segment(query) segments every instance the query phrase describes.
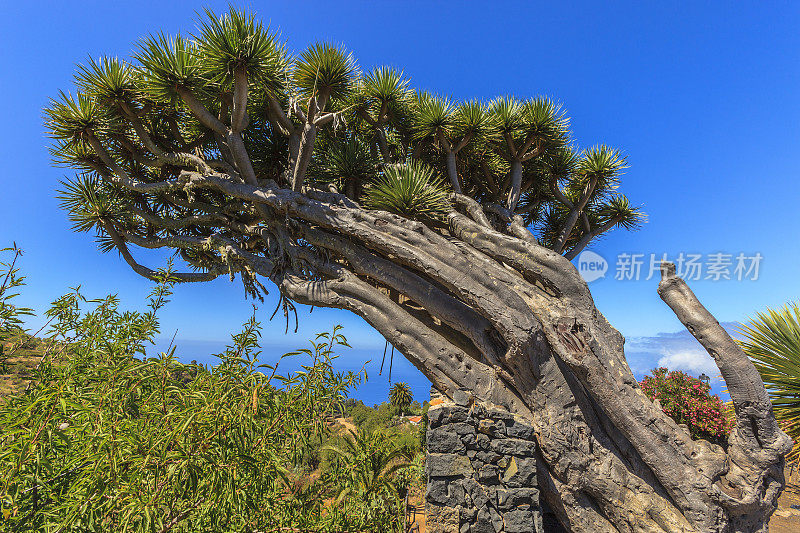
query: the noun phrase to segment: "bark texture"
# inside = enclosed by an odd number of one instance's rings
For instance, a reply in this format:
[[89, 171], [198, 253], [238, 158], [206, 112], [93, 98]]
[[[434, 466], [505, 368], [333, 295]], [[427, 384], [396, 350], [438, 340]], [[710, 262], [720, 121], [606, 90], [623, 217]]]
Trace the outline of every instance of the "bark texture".
[[[727, 450], [704, 441], [695, 441], [644, 395], [625, 361], [622, 338], [595, 307], [589, 289], [570, 261], [556, 252], [492, 227], [479, 205], [451, 212], [445, 232], [391, 213], [363, 209], [345, 196], [321, 191], [298, 192], [277, 187], [248, 185], [217, 173], [184, 171], [175, 183], [142, 185], [147, 189], [209, 189], [281, 215], [281, 227], [270, 228], [270, 220], [251, 226], [228, 220], [229, 227], [264, 239], [267, 246], [284, 246], [285, 265], [279, 270], [273, 260], [252, 254], [215, 236], [215, 245], [225, 246], [236, 271], [248, 270], [272, 279], [286, 298], [302, 304], [347, 309], [363, 317], [447, 395], [462, 387], [529, 420], [537, 433], [540, 487], [550, 506], [571, 531], [662, 531], [743, 532], [764, 531], [783, 485], [781, 460], [791, 443], [776, 424], [766, 392], [753, 366], [667, 263], [658, 293], [716, 360], [736, 406], [737, 423]], [[186, 239], [140, 242], [132, 234], [124, 238], [142, 245], [183, 247], [196, 244]], [[279, 228], [295, 237], [281, 244]], [[139, 187], [119, 179], [122, 186]]]

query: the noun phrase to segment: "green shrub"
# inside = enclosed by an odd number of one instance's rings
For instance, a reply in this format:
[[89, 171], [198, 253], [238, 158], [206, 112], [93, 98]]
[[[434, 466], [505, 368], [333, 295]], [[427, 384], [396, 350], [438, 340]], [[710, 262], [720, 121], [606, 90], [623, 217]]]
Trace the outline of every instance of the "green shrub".
[[[336, 504], [331, 509], [332, 514], [340, 512], [351, 517], [346, 525], [356, 531], [388, 531], [387, 524], [392, 524], [392, 530], [399, 530], [399, 524], [394, 520], [402, 514], [402, 501], [410, 482], [408, 476], [399, 474], [413, 465], [407, 461], [412, 457], [406, 448], [382, 431], [371, 432], [360, 429], [343, 438], [340, 444], [326, 447], [332, 456], [331, 469], [326, 476], [328, 484], [336, 487]], [[348, 513], [348, 505], [357, 505], [361, 510], [360, 514]]]
[[732, 421], [728, 419], [723, 402], [715, 395], [711, 395], [709, 384], [680, 371], [670, 371], [662, 367], [653, 370], [653, 375], [644, 377], [640, 384], [644, 393], [652, 400], [658, 400], [664, 412], [680, 424], [686, 424], [692, 437], [696, 439], [703, 439], [720, 444], [724, 444], [732, 428]]
[[794, 440], [795, 445], [787, 456], [787, 460], [797, 462], [800, 458], [800, 305], [795, 302], [786, 305], [782, 308], [759, 313], [750, 323], [741, 329], [744, 339], [739, 342], [744, 351], [753, 361], [769, 393], [775, 415], [784, 431]]
[[[46, 351], [28, 389], [0, 403], [0, 529], [18, 531], [262, 531], [266, 530], [341, 531], [366, 523], [377, 532], [399, 528], [397, 501], [361, 493], [343, 496], [339, 506], [330, 510], [325, 503], [341, 483], [336, 475], [315, 483], [306, 473], [319, 460], [318, 447], [329, 438], [327, 419], [342, 410], [346, 392], [358, 383], [362, 374], [334, 372], [335, 349], [347, 344], [338, 326], [330, 333], [319, 335], [310, 347], [280, 357], [307, 357], [311, 362], [299, 372], [279, 376], [276, 365], [259, 364], [260, 323], [253, 316], [212, 368], [178, 363], [173, 349], [154, 358], [144, 358], [144, 349], [158, 331], [157, 311], [168, 302], [171, 284], [169, 271], [164, 271], [145, 312], [121, 311], [116, 297], [88, 301], [77, 290], [57, 300], [47, 314], [53, 320]], [[359, 468], [340, 460], [338, 474]]]
[[[31, 309], [14, 305], [14, 300], [19, 294], [19, 288], [24, 285], [24, 276], [19, 275], [19, 269], [17, 262], [23, 252], [15, 244], [10, 248], [0, 249], [0, 253], [7, 252], [13, 252], [12, 261], [0, 261], [0, 375], [9, 373], [7, 361], [13, 349], [6, 346], [13, 340], [25, 335], [22, 326], [24, 317], [33, 314]], [[22, 345], [27, 348], [31, 341], [23, 341]]]

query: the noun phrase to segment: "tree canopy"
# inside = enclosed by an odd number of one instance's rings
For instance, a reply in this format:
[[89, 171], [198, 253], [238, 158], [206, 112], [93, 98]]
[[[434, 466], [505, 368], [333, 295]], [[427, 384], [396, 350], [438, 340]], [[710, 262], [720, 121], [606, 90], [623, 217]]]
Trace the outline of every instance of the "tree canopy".
[[389, 393], [390, 403], [397, 411], [401, 415], [407, 411], [413, 400], [413, 396], [410, 388], [407, 383], [399, 382], [391, 386]]
[[251, 256], [269, 259], [269, 270], [282, 269], [285, 258], [296, 264], [298, 247], [306, 246], [281, 209], [253, 203], [234, 190], [240, 183], [269, 190], [293, 189], [318, 199], [331, 199], [330, 191], [344, 195], [341, 200], [400, 214], [436, 226], [454, 206], [478, 202], [499, 222], [533, 230], [540, 243], [572, 258], [593, 239], [615, 227], [635, 229], [645, 217], [618, 189], [626, 160], [620, 151], [601, 144], [581, 150], [573, 139], [564, 107], [550, 97], [501, 96], [490, 100], [460, 101], [412, 87], [410, 79], [398, 67], [382, 66], [362, 70], [344, 46], [320, 41], [295, 54], [278, 31], [265, 26], [250, 14], [233, 9], [219, 17], [208, 10], [188, 36], [155, 33], [141, 40], [131, 58], [103, 57], [91, 59], [77, 69], [75, 94], [63, 92], [46, 110], [46, 126], [55, 141], [51, 151], [56, 162], [78, 170], [77, 176], [66, 181], [59, 196], [77, 231], [96, 231], [101, 250], [117, 249], [138, 273], [151, 277], [154, 271], [135, 261], [128, 246], [175, 248], [195, 272], [176, 276], [179, 281], [209, 280], [223, 273], [240, 274], [248, 294], [262, 294]]

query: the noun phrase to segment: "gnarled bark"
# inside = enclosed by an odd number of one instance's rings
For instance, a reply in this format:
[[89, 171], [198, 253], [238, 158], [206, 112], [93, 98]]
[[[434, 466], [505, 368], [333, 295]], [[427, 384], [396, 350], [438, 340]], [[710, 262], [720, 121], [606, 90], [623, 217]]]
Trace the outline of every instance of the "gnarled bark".
[[[667, 265], [659, 292], [720, 365], [737, 409], [737, 424], [727, 451], [703, 441], [696, 441], [644, 396], [625, 361], [622, 338], [596, 309], [587, 286], [568, 260], [551, 250], [487, 226], [485, 217], [452, 212], [447, 235], [397, 215], [366, 210], [351, 201], [337, 203], [334, 192], [308, 195], [285, 189], [256, 187], [213, 174], [190, 173], [181, 178], [193, 188], [208, 188], [268, 208], [289, 220], [288, 230], [317, 250], [295, 245], [284, 250], [297, 266], [276, 273], [266, 261], [254, 261], [248, 252], [232, 246], [229, 251], [241, 264], [273, 279], [289, 299], [306, 304], [347, 309], [365, 318], [446, 394], [465, 386], [482, 399], [499, 404], [530, 420], [538, 432], [543, 494], [572, 531], [763, 531], [782, 484], [782, 458], [790, 442], [776, 425], [766, 393], [753, 366]], [[117, 181], [124, 186], [137, 187], [131, 180]], [[128, 239], [145, 246], [142, 237]]]

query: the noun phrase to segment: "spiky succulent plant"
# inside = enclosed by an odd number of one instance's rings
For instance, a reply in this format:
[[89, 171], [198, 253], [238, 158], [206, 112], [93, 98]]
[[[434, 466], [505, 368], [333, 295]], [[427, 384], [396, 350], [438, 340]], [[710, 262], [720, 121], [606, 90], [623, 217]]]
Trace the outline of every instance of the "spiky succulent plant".
[[441, 178], [436, 175], [434, 170], [423, 164], [413, 163], [387, 165], [384, 170], [384, 175], [375, 182], [369, 190], [366, 202], [372, 209], [380, 209], [415, 219], [428, 220], [443, 220], [450, 208], [449, 192]]

